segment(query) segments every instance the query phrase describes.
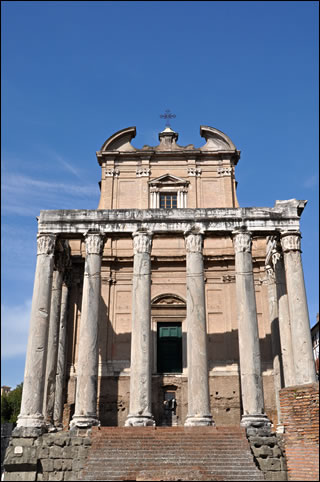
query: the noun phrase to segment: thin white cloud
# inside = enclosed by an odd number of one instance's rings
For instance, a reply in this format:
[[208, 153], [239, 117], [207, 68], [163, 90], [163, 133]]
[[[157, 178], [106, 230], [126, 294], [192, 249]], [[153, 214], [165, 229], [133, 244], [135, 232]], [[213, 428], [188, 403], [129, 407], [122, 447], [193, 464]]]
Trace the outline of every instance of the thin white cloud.
[[65, 170], [70, 172], [75, 176], [80, 179], [84, 177], [83, 176], [80, 171], [81, 170], [77, 169], [60, 155], [57, 153], [51, 150], [46, 150], [47, 155], [48, 155], [55, 161], [59, 163]]
[[314, 174], [315, 175], [310, 176], [309, 178], [305, 179], [303, 183], [303, 187], [308, 188], [313, 188], [317, 186], [318, 184], [318, 176]]
[[[81, 196], [85, 195], [90, 196], [97, 196], [97, 187], [90, 185], [77, 185], [58, 182], [50, 182], [32, 178], [24, 175], [6, 174], [4, 179], [3, 190], [9, 192], [14, 192], [17, 194], [32, 190], [29, 188], [36, 188], [40, 190], [47, 191], [71, 194], [74, 195]], [[33, 191], [33, 194], [36, 194], [36, 191]]]
[[15, 307], [3, 305], [1, 307], [1, 315], [2, 319], [1, 328], [1, 346], [2, 358], [12, 358], [18, 356], [25, 355], [26, 352], [30, 318], [31, 308], [31, 299], [25, 301], [22, 305], [14, 306]]

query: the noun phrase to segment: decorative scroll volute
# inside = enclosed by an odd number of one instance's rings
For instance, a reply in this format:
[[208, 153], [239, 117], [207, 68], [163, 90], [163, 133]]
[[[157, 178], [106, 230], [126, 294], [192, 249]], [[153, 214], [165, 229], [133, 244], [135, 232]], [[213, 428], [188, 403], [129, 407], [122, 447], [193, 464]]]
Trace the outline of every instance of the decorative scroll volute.
[[273, 250], [271, 257], [272, 255], [272, 263], [274, 268], [275, 268], [278, 262], [282, 259], [282, 255], [279, 251], [275, 250]]
[[286, 233], [282, 234], [281, 240], [281, 244], [283, 251], [283, 252], [294, 251], [301, 251], [301, 236], [300, 232], [296, 232], [294, 233]]
[[146, 253], [151, 254], [152, 244], [152, 233], [150, 232], [143, 232], [137, 231], [132, 234], [133, 238], [133, 248], [134, 254], [142, 253]]
[[252, 241], [251, 237], [251, 233], [247, 232], [234, 232], [233, 235], [233, 239], [234, 249], [236, 253], [246, 252], [251, 253]]
[[51, 234], [38, 234], [37, 237], [37, 255], [53, 255], [54, 253], [55, 246], [56, 236]]
[[101, 255], [103, 251], [104, 241], [104, 237], [103, 235], [99, 233], [95, 234], [96, 233], [90, 233], [85, 236], [86, 255], [94, 254], [99, 255]]
[[267, 281], [270, 283], [274, 283], [275, 281], [275, 272], [272, 266], [268, 265], [266, 265], [265, 268], [267, 277]]
[[185, 236], [185, 244], [187, 253], [202, 253], [202, 249], [203, 245], [202, 235], [200, 233], [196, 234], [194, 233], [190, 233]]

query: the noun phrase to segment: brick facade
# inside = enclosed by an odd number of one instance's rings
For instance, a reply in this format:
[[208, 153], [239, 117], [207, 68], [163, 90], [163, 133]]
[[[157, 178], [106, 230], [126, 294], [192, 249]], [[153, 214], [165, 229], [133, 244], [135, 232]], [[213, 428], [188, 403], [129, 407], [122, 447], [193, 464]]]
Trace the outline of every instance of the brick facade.
[[317, 383], [307, 384], [307, 385], [288, 387], [280, 391], [280, 401], [282, 420], [285, 430], [285, 447], [287, 462], [288, 476], [288, 480], [297, 480], [312, 481], [319, 480], [319, 387]]

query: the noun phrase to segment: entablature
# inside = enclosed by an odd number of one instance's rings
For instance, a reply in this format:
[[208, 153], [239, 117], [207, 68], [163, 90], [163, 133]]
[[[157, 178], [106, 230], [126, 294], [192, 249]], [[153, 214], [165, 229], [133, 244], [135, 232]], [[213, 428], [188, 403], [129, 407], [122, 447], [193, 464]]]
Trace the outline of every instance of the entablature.
[[69, 236], [76, 235], [83, 235], [90, 231], [109, 234], [114, 233], [121, 234], [132, 233], [138, 230], [145, 229], [154, 233], [165, 234], [183, 233], [194, 228], [201, 230], [207, 234], [213, 233], [222, 235], [237, 230], [248, 230], [254, 235], [270, 235], [276, 232], [293, 231], [299, 230], [300, 216], [307, 201], [300, 201], [293, 199], [285, 201], [276, 201], [274, 208], [261, 207], [241, 208], [214, 208], [190, 209], [186, 208], [174, 209], [160, 209], [78, 210], [49, 210], [41, 211], [38, 223], [38, 232], [58, 234]]

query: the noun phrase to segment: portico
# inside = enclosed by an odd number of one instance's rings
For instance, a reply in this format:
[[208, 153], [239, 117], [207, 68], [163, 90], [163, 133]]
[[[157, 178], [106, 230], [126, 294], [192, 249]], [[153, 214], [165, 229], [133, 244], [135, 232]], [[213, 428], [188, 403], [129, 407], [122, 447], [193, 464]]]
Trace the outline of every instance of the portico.
[[[168, 127], [159, 134], [160, 145], [136, 149], [130, 142], [135, 135], [135, 128], [131, 127], [113, 134], [96, 153], [102, 174], [100, 184], [101, 196], [98, 210], [59, 210], [41, 211], [38, 220], [38, 252], [22, 404], [16, 431], [33, 433], [48, 430], [87, 428], [96, 425], [154, 426], [165, 421], [164, 407], [169, 399], [176, 402], [175, 424], [188, 426], [207, 425], [241, 425], [254, 430], [261, 427], [268, 430], [272, 422], [279, 423], [281, 417], [277, 395], [282, 386], [314, 382], [315, 378], [306, 298], [300, 252], [300, 217], [307, 202], [294, 199], [275, 202], [274, 207], [239, 207], [236, 195], [235, 168], [241, 155], [227, 135], [211, 127], [201, 125], [200, 134], [207, 142], [200, 148], [177, 145], [178, 134]], [[161, 359], [175, 346], [178, 353], [173, 364]]]

